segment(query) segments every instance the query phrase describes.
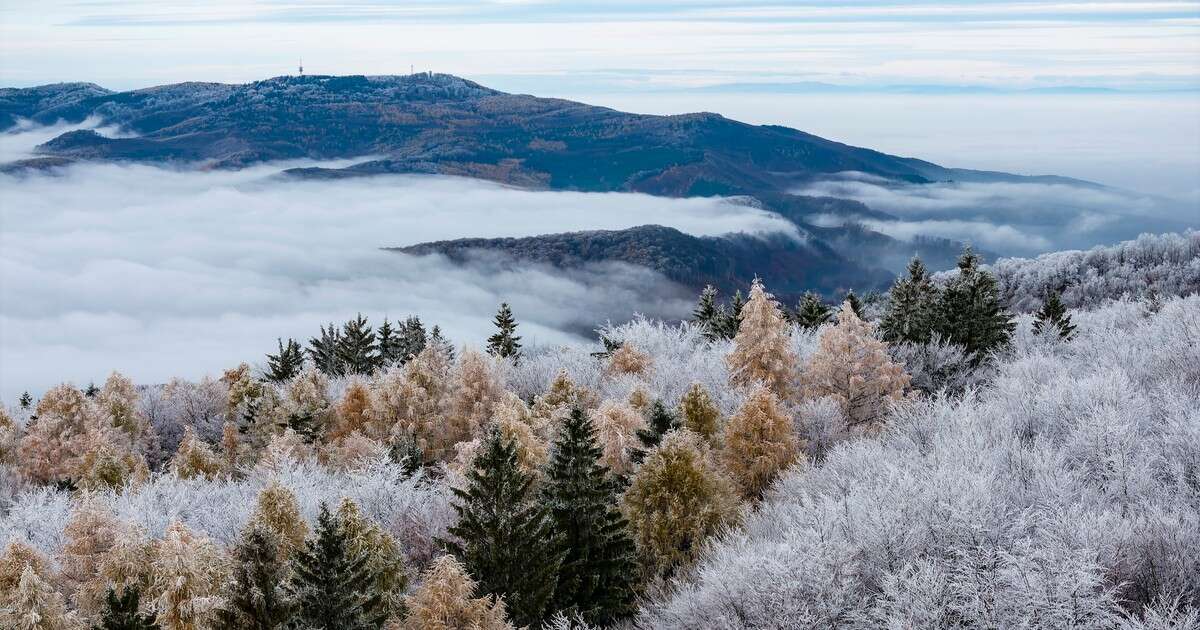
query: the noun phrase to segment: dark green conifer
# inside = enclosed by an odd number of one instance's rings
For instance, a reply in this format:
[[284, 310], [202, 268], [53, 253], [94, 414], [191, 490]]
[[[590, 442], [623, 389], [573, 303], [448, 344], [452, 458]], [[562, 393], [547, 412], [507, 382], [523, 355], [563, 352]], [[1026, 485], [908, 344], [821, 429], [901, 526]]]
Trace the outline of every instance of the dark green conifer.
[[721, 324], [722, 312], [717, 301], [718, 290], [711, 285], [707, 285], [701, 293], [696, 307], [693, 312], [692, 321], [701, 326], [705, 332], [705, 336], [711, 340], [716, 338], [719, 333], [717, 329]]
[[794, 317], [794, 323], [806, 329], [815, 329], [828, 321], [832, 314], [831, 308], [823, 302], [817, 294], [810, 292], [806, 292], [798, 304]]
[[635, 546], [627, 531], [627, 524], [617, 508], [618, 489], [607, 468], [600, 463], [601, 452], [592, 422], [582, 410], [575, 408], [563, 423], [553, 449], [542, 490], [543, 500], [550, 513], [564, 559], [559, 573], [552, 610], [578, 614], [590, 624], [607, 625], [634, 612], [635, 578], [639, 573]]
[[23, 410], [27, 410], [31, 408], [33, 400], [32, 397], [28, 391], [23, 392], [18, 401], [21, 409]]
[[634, 461], [640, 463], [649, 451], [658, 446], [667, 433], [679, 429], [682, 425], [676, 413], [666, 407], [661, 400], [656, 400], [650, 408], [645, 428], [637, 430], [636, 435], [642, 447], [634, 450], [631, 454]]
[[456, 355], [453, 344], [443, 336], [438, 325], [435, 325], [430, 332], [429, 338], [427, 343], [441, 348], [452, 363]]
[[377, 347], [379, 363], [380, 367], [386, 368], [401, 362], [399, 354], [400, 348], [400, 339], [397, 331], [385, 317], [377, 332]]
[[219, 630], [280, 630], [291, 620], [295, 607], [289, 593], [285, 588], [288, 575], [288, 567], [282, 554], [277, 536], [268, 529], [255, 526], [247, 530], [233, 552], [234, 565], [232, 579], [226, 588], [227, 592], [224, 604], [218, 612], [214, 629]]
[[140, 598], [140, 590], [135, 586], [123, 588], [119, 597], [111, 587], [107, 591], [104, 607], [100, 613], [98, 623], [92, 626], [93, 630], [159, 630], [160, 626], [156, 623], [153, 615], [139, 612]]
[[376, 578], [367, 568], [367, 556], [351, 554], [342, 525], [330, 511], [327, 505], [322, 502], [314, 534], [296, 554], [292, 564], [292, 576], [287, 589], [296, 606], [292, 623], [299, 628], [318, 630], [374, 630], [382, 627], [386, 615], [381, 595], [375, 591]]
[[1051, 292], [1047, 296], [1041, 309], [1036, 313], [1033, 328], [1035, 334], [1055, 334], [1064, 341], [1069, 341], [1074, 335], [1076, 327], [1061, 300], [1059, 292]]
[[341, 343], [341, 331], [331, 322], [328, 326], [321, 326], [321, 334], [319, 338], [310, 338], [308, 351], [318, 370], [331, 377], [343, 376], [345, 371], [340, 359], [339, 350]]
[[925, 267], [918, 257], [913, 257], [908, 266], [908, 275], [897, 279], [891, 288], [889, 306], [880, 323], [880, 331], [884, 340], [890, 342], [925, 343], [929, 341], [936, 327], [937, 306], [939, 295]]
[[514, 334], [518, 325], [508, 304], [502, 303], [497, 314], [494, 319], [494, 323], [498, 331], [487, 339], [487, 353], [491, 355], [506, 358], [512, 358], [515, 362], [519, 360], [521, 347], [520, 338]]
[[539, 626], [553, 612], [550, 607], [562, 558], [561, 546], [554, 538], [553, 524], [545, 508], [532, 494], [533, 477], [520, 470], [514, 445], [493, 426], [489, 431], [467, 477], [467, 489], [452, 488], [457, 500], [453, 506], [459, 517], [458, 523], [447, 531], [458, 540], [443, 542], [478, 582], [477, 594], [503, 597], [511, 620], [517, 625]]
[[980, 259], [968, 247], [958, 261], [958, 276], [951, 280], [944, 289], [938, 304], [938, 331], [942, 338], [959, 345], [969, 354], [973, 365], [980, 365], [996, 352], [1009, 345], [1015, 326], [1011, 316], [1000, 303], [998, 286], [994, 277], [989, 273], [979, 268]]
[[301, 369], [303, 365], [303, 354], [300, 344], [290, 338], [285, 346], [281, 339], [277, 339], [279, 349], [278, 354], [267, 354], [268, 367], [265, 377], [272, 382], [281, 383], [293, 378]]
[[417, 440], [410, 435], [406, 435], [394, 441], [389, 448], [389, 457], [392, 462], [400, 465], [406, 475], [411, 476], [421, 469], [423, 462], [423, 452]]
[[417, 316], [411, 316], [406, 319], [400, 332], [398, 345], [399, 363], [403, 364], [420, 353], [425, 348], [427, 341], [427, 335], [425, 327]]
[[618, 340], [614, 340], [602, 334], [600, 336], [600, 341], [604, 349], [603, 351], [589, 353], [591, 357], [603, 359], [609, 358], [618, 350], [623, 346], [623, 342]]
[[100, 390], [95, 384], [94, 382], [91, 382], [84, 391], [85, 396], [89, 398], [95, 398], [99, 394]]
[[380, 361], [375, 333], [365, 317], [360, 312], [355, 318], [344, 323], [337, 347], [337, 357], [345, 374], [370, 374], [380, 365]]

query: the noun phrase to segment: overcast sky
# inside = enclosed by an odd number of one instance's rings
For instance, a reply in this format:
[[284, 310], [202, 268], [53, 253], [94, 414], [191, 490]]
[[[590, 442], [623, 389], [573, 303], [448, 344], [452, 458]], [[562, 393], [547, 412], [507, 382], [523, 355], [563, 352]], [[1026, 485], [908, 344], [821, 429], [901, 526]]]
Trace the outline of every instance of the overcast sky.
[[65, 80], [89, 80], [117, 89], [185, 80], [244, 81], [293, 72], [301, 55], [311, 73], [402, 73], [410, 69], [443, 71], [486, 80], [536, 85], [570, 75], [572, 82], [633, 89], [693, 87], [725, 83], [819, 81], [848, 85], [964, 84], [1019, 88], [1043, 86], [1100, 86], [1123, 89], [1200, 88], [1200, 3], [1193, 0], [1053, 1], [951, 0], [853, 0], [849, 2], [757, 0], [640, 1], [636, 0], [428, 0], [423, 2], [284, 0], [181, 2], [177, 0], [3, 0], [0, 21], [0, 85], [26, 85]]

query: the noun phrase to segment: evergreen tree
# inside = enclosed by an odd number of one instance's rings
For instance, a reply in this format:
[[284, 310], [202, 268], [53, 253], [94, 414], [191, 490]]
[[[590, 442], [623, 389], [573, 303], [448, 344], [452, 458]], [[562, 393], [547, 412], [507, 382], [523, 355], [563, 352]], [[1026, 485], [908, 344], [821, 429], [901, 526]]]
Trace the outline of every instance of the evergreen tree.
[[411, 476], [421, 469], [423, 461], [423, 452], [416, 439], [411, 436], [403, 436], [392, 443], [389, 449], [389, 459], [393, 462], [400, 465], [406, 475]]
[[497, 314], [494, 319], [494, 324], [498, 328], [498, 332], [490, 336], [487, 341], [487, 350], [488, 354], [505, 358], [511, 358], [515, 361], [519, 360], [521, 347], [520, 338], [514, 334], [518, 325], [513, 316], [511, 309], [507, 303], [502, 303]]
[[601, 452], [593, 423], [581, 409], [575, 407], [563, 423], [545, 474], [543, 498], [553, 521], [563, 558], [551, 610], [576, 612], [589, 623], [606, 625], [634, 611], [635, 576], [638, 572], [635, 546], [626, 529], [628, 525], [617, 509], [617, 488], [606, 467], [599, 463]]
[[278, 354], [267, 354], [268, 370], [265, 377], [271, 381], [277, 383], [285, 382], [295, 376], [300, 370], [303, 364], [303, 354], [300, 344], [290, 337], [288, 343], [284, 345], [281, 339], [277, 339], [279, 350]]
[[519, 470], [515, 444], [503, 438], [497, 427], [491, 427], [467, 476], [467, 489], [453, 488], [458, 501], [453, 505], [459, 517], [458, 523], [448, 530], [459, 542], [445, 541], [446, 546], [478, 581], [478, 594], [502, 596], [511, 618], [516, 625], [538, 625], [553, 611], [549, 610], [562, 557], [559, 544], [554, 537], [553, 523], [544, 506], [535, 500], [532, 491], [533, 476]]
[[402, 364], [406, 363], [412, 358], [418, 355], [425, 348], [427, 341], [426, 329], [418, 317], [410, 316], [405, 321], [399, 332], [397, 347], [398, 361]]
[[884, 340], [890, 342], [898, 341], [916, 343], [925, 343], [929, 341], [936, 324], [938, 292], [920, 258], [914, 257], [908, 265], [908, 276], [896, 280], [890, 292], [890, 304], [878, 327]]
[[1059, 292], [1051, 292], [1047, 296], [1042, 307], [1035, 315], [1035, 320], [1033, 326], [1034, 333], [1039, 335], [1046, 333], [1056, 334], [1061, 340], [1068, 341], [1074, 336], [1076, 327], [1061, 300]]
[[272, 630], [284, 628], [292, 617], [294, 606], [284, 586], [287, 576], [288, 568], [277, 535], [265, 527], [254, 525], [247, 530], [233, 552], [234, 566], [232, 580], [228, 586], [224, 605], [218, 613], [214, 627], [218, 630]]
[[380, 628], [385, 621], [380, 594], [374, 592], [375, 577], [366, 568], [367, 556], [353, 554], [349, 551], [347, 538], [340, 523], [331, 513], [327, 504], [321, 503], [315, 533], [296, 554], [292, 564], [293, 573], [287, 590], [296, 602], [295, 625], [300, 628], [316, 630], [363, 630]]
[[717, 289], [711, 285], [706, 285], [699, 297], [698, 304], [693, 312], [692, 321], [700, 325], [705, 330], [705, 336], [711, 340], [715, 338], [715, 329], [720, 323], [722, 312], [717, 302]]
[[30, 409], [33, 401], [32, 397], [28, 391], [25, 391], [20, 397], [18, 402], [22, 410], [26, 410]]
[[88, 386], [84, 391], [85, 396], [89, 398], [94, 398], [100, 393], [100, 389], [96, 385], [94, 382], [90, 382]]
[[843, 305], [848, 305], [853, 311], [855, 315], [861, 319], [865, 319], [862, 302], [854, 292], [853, 289], [849, 289], [843, 299]]
[[427, 344], [432, 345], [440, 348], [446, 355], [450, 362], [454, 362], [456, 354], [453, 344], [443, 336], [438, 325], [435, 325], [430, 332]]
[[99, 616], [99, 623], [93, 626], [93, 630], [159, 630], [160, 626], [155, 621], [153, 615], [139, 612], [140, 592], [137, 586], [123, 588], [120, 597], [111, 587], [107, 591], [104, 607]]
[[379, 365], [384, 368], [402, 362], [400, 354], [401, 346], [401, 331], [397, 331], [385, 316], [377, 332], [377, 346]]
[[793, 320], [797, 325], [807, 329], [815, 329], [828, 321], [832, 314], [830, 307], [823, 302], [817, 294], [810, 292], [806, 292], [798, 304]]
[[958, 261], [959, 275], [947, 284], [938, 303], [938, 331], [942, 338], [959, 345], [969, 354], [973, 365], [979, 365], [995, 352], [1005, 347], [1010, 343], [1016, 325], [1007, 311], [1000, 303], [998, 286], [994, 276], [979, 268], [980, 259], [968, 247]]
[[715, 328], [713, 337], [721, 339], [733, 339], [736, 335], [740, 326], [742, 311], [746, 301], [739, 288], [735, 293], [728, 307], [720, 309], [720, 315], [717, 320], [718, 324]]
[[341, 343], [341, 331], [331, 322], [327, 327], [322, 325], [320, 338], [310, 338], [308, 351], [318, 370], [329, 376], [343, 376], [345, 371], [340, 359], [339, 350]]
[[338, 361], [342, 365], [343, 374], [370, 374], [381, 364], [375, 334], [367, 319], [359, 313], [356, 318], [348, 321], [344, 325], [336, 348]]
[[641, 447], [633, 451], [632, 456], [633, 461], [640, 463], [649, 451], [659, 445], [666, 434], [681, 427], [681, 423], [677, 415], [671, 412], [660, 400], [656, 400], [649, 410], [646, 427], [637, 430], [636, 435]]

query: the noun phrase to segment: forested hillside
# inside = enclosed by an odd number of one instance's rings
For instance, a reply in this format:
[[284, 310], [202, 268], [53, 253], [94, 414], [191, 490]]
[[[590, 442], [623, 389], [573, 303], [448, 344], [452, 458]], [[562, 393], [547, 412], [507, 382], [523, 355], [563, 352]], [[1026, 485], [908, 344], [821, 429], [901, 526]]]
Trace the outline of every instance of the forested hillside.
[[[885, 299], [825, 303], [814, 295], [781, 305], [758, 280], [746, 296], [704, 291], [691, 321], [673, 324], [644, 319], [599, 328], [596, 343], [538, 348], [521, 339], [520, 313], [501, 304], [492, 337], [456, 347], [414, 315], [400, 322], [359, 318], [322, 327], [306, 342], [281, 338], [276, 352], [197, 381], [138, 385], [116, 372], [98, 385], [64, 384], [9, 404], [0, 421], [0, 628], [476, 628], [849, 628], [908, 627], [1187, 628], [1200, 618], [1200, 298], [1186, 282], [1160, 283], [1153, 299], [1138, 297], [1122, 279], [1106, 294], [1091, 283], [1078, 309], [1056, 290], [1039, 294], [1037, 313], [1016, 314], [1005, 294], [1014, 284], [966, 251], [953, 274], [935, 278], [915, 259]], [[1162, 277], [1176, 277], [1197, 263], [1177, 253], [1187, 235], [1144, 240], [1117, 249], [1130, 270], [1150, 260]], [[1136, 256], [1166, 246], [1171, 255]]]

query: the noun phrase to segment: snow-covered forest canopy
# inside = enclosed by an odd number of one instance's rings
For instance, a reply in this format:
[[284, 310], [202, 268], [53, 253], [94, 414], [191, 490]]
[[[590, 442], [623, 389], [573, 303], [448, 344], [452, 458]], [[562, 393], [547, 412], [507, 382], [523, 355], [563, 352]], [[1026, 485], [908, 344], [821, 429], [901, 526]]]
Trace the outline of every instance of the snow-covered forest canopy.
[[541, 628], [1193, 628], [1200, 620], [1200, 233], [1141, 238], [1118, 246], [986, 265], [967, 252], [954, 273], [930, 275], [916, 260], [882, 302], [780, 305], [761, 284], [727, 302], [706, 290], [691, 321], [670, 323], [641, 318], [600, 328], [594, 345], [522, 346], [518, 314], [503, 304], [494, 318], [496, 333], [476, 346], [455, 347], [416, 320], [373, 323], [364, 317], [322, 329], [307, 343], [281, 339], [278, 352], [197, 381], [136, 384], [116, 372], [96, 388], [65, 384], [7, 405], [0, 423], [0, 628]]

